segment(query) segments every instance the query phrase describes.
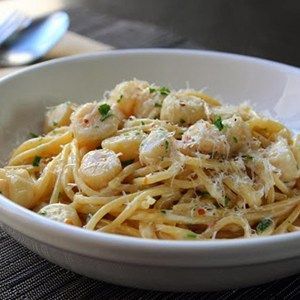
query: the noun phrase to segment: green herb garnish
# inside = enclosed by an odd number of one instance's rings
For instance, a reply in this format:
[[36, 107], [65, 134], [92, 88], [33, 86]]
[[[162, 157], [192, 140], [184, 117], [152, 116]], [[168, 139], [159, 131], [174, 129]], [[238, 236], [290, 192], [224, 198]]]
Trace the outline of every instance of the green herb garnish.
[[242, 158], [246, 160], [253, 160], [253, 157], [249, 155], [243, 155]]
[[169, 146], [169, 142], [167, 139], [164, 144], [166, 152], [168, 150]]
[[53, 122], [52, 124], [55, 128], [58, 124], [57, 122]]
[[238, 141], [237, 137], [233, 136], [233, 141], [236, 143], [238, 143]]
[[222, 131], [224, 129], [224, 125], [223, 125], [221, 116], [219, 116], [214, 120], [213, 124], [217, 127], [219, 131]]
[[99, 106], [98, 110], [101, 116], [101, 119], [99, 120], [103, 121], [105, 120], [111, 116], [112, 116], [111, 109], [110, 105], [109, 105], [105, 103]]
[[197, 234], [193, 233], [187, 233], [186, 236], [186, 238], [193, 239], [197, 238]]
[[161, 210], [162, 215], [163, 214], [166, 214], [166, 210]]
[[40, 212], [37, 214], [45, 216], [46, 215], [48, 214], [45, 212]]
[[162, 107], [162, 104], [158, 103], [154, 103], [156, 104], [153, 106], [158, 107]]
[[40, 163], [41, 159], [41, 157], [39, 156], [35, 156], [32, 162], [32, 165], [36, 167], [38, 167]]
[[162, 95], [166, 96], [166, 95], [170, 94], [170, 89], [166, 87], [155, 88], [149, 87], [149, 92], [151, 93], [158, 92]]
[[159, 91], [161, 95], [166, 95], [170, 94], [170, 89], [166, 87], [162, 87], [159, 89], [157, 90]]
[[39, 136], [37, 134], [30, 132], [29, 135], [29, 137], [33, 138], [37, 138]]
[[256, 230], [258, 233], [262, 233], [263, 232], [271, 226], [273, 222], [272, 219], [269, 218], [265, 218], [261, 220], [256, 227]]
[[143, 121], [141, 121], [141, 125], [145, 125], [145, 122]]

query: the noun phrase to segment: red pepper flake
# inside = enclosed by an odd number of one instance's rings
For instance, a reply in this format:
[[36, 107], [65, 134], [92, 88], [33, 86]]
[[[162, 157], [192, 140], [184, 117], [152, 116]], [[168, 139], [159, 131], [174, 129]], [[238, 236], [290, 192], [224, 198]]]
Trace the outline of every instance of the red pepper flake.
[[206, 214], [206, 210], [203, 208], [198, 208], [197, 213], [198, 211], [198, 215], [205, 215]]
[[184, 137], [183, 142], [188, 142], [192, 140], [192, 137], [188, 135], [187, 135], [185, 136]]

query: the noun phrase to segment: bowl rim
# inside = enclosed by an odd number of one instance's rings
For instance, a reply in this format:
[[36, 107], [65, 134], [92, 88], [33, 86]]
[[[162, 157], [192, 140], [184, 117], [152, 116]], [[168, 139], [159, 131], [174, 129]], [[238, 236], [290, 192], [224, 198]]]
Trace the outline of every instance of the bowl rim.
[[[289, 243], [294, 242], [300, 243], [300, 232], [296, 232], [263, 237], [255, 237], [248, 239], [216, 240], [183, 241], [163, 240], [150, 240], [139, 238], [99, 232], [90, 231], [50, 220], [37, 214], [14, 203], [0, 194], [0, 213], [9, 225], [8, 226], [38, 240], [42, 240], [47, 243], [47, 238], [41, 238], [41, 233], [51, 236], [56, 247], [68, 249], [67, 243], [59, 243], [63, 239], [70, 239], [74, 242], [91, 244], [95, 245], [106, 244], [115, 247], [120, 247], [138, 251], [144, 250], [149, 251], [171, 252], [178, 253], [184, 250], [189, 251], [194, 254], [201, 249], [208, 253], [209, 252], [217, 254], [226, 250], [226, 253], [238, 248], [239, 251], [255, 249], [259, 247], [267, 249]], [[264, 59], [236, 54], [202, 50], [170, 49], [144, 49], [114, 50], [76, 55], [68, 57], [60, 58], [34, 65], [5, 76], [0, 81], [0, 89], [2, 84], [26, 73], [58, 64], [70, 63], [80, 60], [89, 60], [120, 56], [163, 55], [197, 56], [222, 59], [263, 65], [269, 68], [290, 73], [297, 73], [300, 77], [300, 69], [296, 67]], [[283, 255], [280, 255], [282, 259], [293, 256], [295, 256], [295, 252]], [[87, 250], [87, 255], [90, 255]]]

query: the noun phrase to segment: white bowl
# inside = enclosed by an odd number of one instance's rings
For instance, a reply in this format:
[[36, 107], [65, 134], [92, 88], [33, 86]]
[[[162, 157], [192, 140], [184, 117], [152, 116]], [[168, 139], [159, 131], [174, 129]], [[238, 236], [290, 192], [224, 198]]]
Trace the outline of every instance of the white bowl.
[[[0, 80], [0, 160], [4, 161], [13, 147], [23, 139], [29, 131], [35, 132], [43, 117], [45, 107], [57, 102], [68, 100], [78, 102], [99, 99], [105, 90], [109, 90], [118, 82], [135, 77], [175, 88], [191, 87], [196, 88], [207, 87], [208, 94], [221, 96], [223, 101], [236, 104], [246, 100], [255, 105], [258, 110], [265, 111], [287, 123], [296, 130], [300, 130], [300, 123], [297, 119], [300, 115], [300, 71], [292, 67], [259, 59], [213, 52], [180, 50], [132, 50], [128, 51], [117, 51], [66, 58], [39, 64]], [[294, 274], [300, 271], [300, 232], [260, 238], [213, 241], [166, 241], [148, 240], [89, 231], [49, 220], [17, 205], [0, 195], [0, 219], [4, 230], [27, 247], [50, 261], [84, 275], [116, 284], [150, 289], [176, 291], [193, 291], [216, 290], [249, 286]]]

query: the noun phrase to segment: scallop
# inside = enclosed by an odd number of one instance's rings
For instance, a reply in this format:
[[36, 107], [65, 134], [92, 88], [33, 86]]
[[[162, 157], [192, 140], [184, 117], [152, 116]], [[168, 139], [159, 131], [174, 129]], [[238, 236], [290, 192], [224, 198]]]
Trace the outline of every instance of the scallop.
[[124, 113], [124, 115], [128, 117], [134, 114], [136, 108], [139, 104], [145, 101], [150, 98], [149, 82], [143, 81], [135, 80], [130, 81], [126, 81], [119, 84], [110, 92], [110, 101], [116, 104], [119, 109]]
[[44, 130], [46, 133], [58, 127], [71, 125], [70, 124], [71, 120], [70, 119], [72, 112], [73, 114], [74, 108], [74, 104], [70, 103], [71, 102], [66, 102], [51, 108], [46, 112], [45, 119]]
[[198, 152], [205, 154], [218, 155], [223, 155], [227, 156], [230, 148], [225, 135], [214, 125], [204, 120], [201, 120], [189, 127], [189, 128], [182, 136], [182, 144], [181, 142], [182, 151], [186, 154], [194, 154]]
[[109, 181], [116, 177], [122, 169], [121, 162], [116, 153], [110, 150], [106, 149], [101, 149], [99, 150], [94, 150], [86, 153], [82, 159], [81, 164], [79, 170], [79, 175], [88, 186], [95, 190], [99, 190], [104, 187], [108, 185]]
[[228, 142], [230, 146], [230, 153], [233, 154], [233, 155], [245, 150], [250, 147], [253, 141], [252, 137], [251, 130], [247, 123], [243, 121], [241, 117], [234, 115], [234, 116], [228, 119], [223, 121], [225, 135], [226, 135]]
[[75, 139], [77, 140], [79, 147], [84, 146], [90, 149], [99, 146], [102, 140], [109, 137], [114, 135], [117, 131], [124, 117], [116, 105], [110, 105], [104, 102], [99, 103], [93, 102], [95, 103], [88, 103], [80, 107], [72, 114], [71, 119], [71, 127], [73, 131]]
[[141, 163], [149, 165], [153, 164], [158, 163], [166, 158], [170, 156], [173, 144], [172, 136], [169, 132], [162, 128], [158, 128], [153, 130], [141, 144], [139, 150], [140, 151], [139, 158]]
[[2, 179], [0, 184], [3, 188], [4, 195], [16, 203], [24, 207], [29, 208], [34, 207], [37, 203], [38, 199], [35, 198], [36, 190], [36, 186], [34, 181], [31, 177], [27, 170], [23, 169], [14, 169], [10, 170], [6, 170], [6, 179]]
[[183, 93], [171, 93], [164, 99], [161, 110], [160, 117], [161, 120], [165, 120], [178, 125], [185, 126], [191, 125], [202, 119], [207, 119], [206, 110], [207, 105], [204, 101], [197, 97], [191, 95], [187, 95]]
[[77, 212], [72, 206], [64, 204], [58, 203], [54, 203], [56, 204], [50, 204], [45, 206], [41, 209], [39, 210], [38, 214], [42, 215], [52, 220], [80, 227], [82, 226], [82, 224]]
[[290, 147], [289, 146], [287, 141], [283, 138], [279, 138], [277, 142], [273, 143], [267, 150], [268, 156], [271, 163], [274, 166], [281, 171], [281, 177], [280, 177], [283, 181], [288, 182], [294, 180], [298, 178], [300, 174], [299, 173], [297, 165], [297, 162]]
[[108, 138], [102, 141], [102, 148], [111, 150], [116, 153], [120, 153], [119, 159], [122, 161], [137, 159], [139, 156], [139, 148], [142, 141], [146, 138], [146, 134], [141, 131], [137, 130], [133, 130], [133, 131], [126, 132], [119, 135]]

